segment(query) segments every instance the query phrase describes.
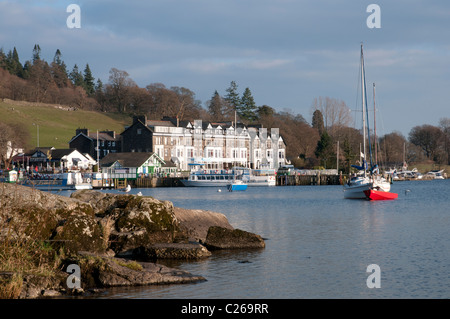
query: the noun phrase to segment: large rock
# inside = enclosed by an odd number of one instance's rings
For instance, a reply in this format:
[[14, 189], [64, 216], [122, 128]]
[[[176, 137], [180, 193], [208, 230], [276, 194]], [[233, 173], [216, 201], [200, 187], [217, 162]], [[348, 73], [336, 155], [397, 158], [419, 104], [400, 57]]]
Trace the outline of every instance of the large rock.
[[264, 248], [265, 244], [264, 240], [259, 235], [237, 229], [233, 230], [216, 226], [213, 226], [209, 228], [205, 243], [205, 245], [209, 250], [224, 249], [236, 249], [259, 248]]
[[199, 241], [201, 243], [205, 241], [207, 236], [208, 230], [211, 226], [218, 226], [229, 229], [233, 229], [225, 215], [220, 213], [210, 211], [200, 210], [185, 209], [183, 208], [175, 207], [174, 210], [175, 215], [179, 224], [180, 231], [184, 232], [185, 235], [191, 240]]
[[147, 261], [156, 261], [159, 259], [172, 259], [191, 260], [195, 260], [205, 258], [211, 256], [211, 252], [202, 245], [198, 243], [159, 243], [155, 244], [142, 247], [137, 248], [133, 252], [133, 258], [140, 260]]
[[72, 198], [83, 201], [91, 205], [96, 212], [96, 216], [100, 219], [103, 231], [109, 235], [107, 239], [110, 243], [110, 247], [117, 253], [123, 253], [127, 251], [131, 251], [138, 247], [160, 242], [172, 242], [178, 232], [178, 224], [174, 212], [174, 208], [172, 203], [168, 201], [160, 201], [151, 197], [146, 197], [123, 194], [104, 194], [96, 191], [88, 190], [74, 192], [71, 196]]

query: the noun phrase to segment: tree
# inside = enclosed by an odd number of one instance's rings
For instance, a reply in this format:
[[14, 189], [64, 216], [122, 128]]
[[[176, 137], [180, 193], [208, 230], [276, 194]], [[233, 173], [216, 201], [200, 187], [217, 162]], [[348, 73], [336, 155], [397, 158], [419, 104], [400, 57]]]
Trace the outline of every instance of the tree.
[[444, 142], [443, 140], [444, 146], [444, 151], [446, 155], [447, 159], [447, 164], [449, 164], [450, 166], [450, 118], [441, 118], [439, 122], [439, 124], [444, 136]]
[[405, 157], [404, 151], [407, 141], [405, 137], [399, 132], [393, 132], [385, 135], [381, 137], [379, 142], [381, 158], [384, 158], [384, 162], [388, 165], [393, 166], [403, 165], [403, 161], [407, 160]]
[[320, 139], [317, 144], [317, 146], [315, 152], [316, 157], [324, 164], [325, 168], [331, 166], [331, 161], [334, 154], [334, 150], [333, 149], [331, 136], [326, 132], [328, 131], [324, 131], [320, 137]]
[[324, 97], [326, 98], [321, 97], [313, 99], [312, 110], [318, 110], [322, 113], [324, 122], [324, 126], [327, 131], [331, 134], [332, 128], [342, 126], [349, 126], [351, 122], [351, 115], [347, 106], [344, 101], [338, 100], [334, 98]]
[[39, 59], [34, 62], [29, 71], [29, 79], [31, 86], [31, 100], [38, 102], [52, 102], [47, 100], [48, 92], [56, 86], [53, 80], [52, 76], [51, 69], [47, 62]]
[[32, 58], [33, 65], [34, 64], [38, 61], [40, 60], [40, 56], [41, 50], [40, 46], [37, 44], [36, 43], [33, 49]]
[[71, 73], [69, 75], [70, 80], [71, 80], [73, 85], [76, 86], [83, 87], [84, 83], [84, 79], [82, 74], [81, 71], [80, 72], [76, 63], [73, 68]]
[[226, 103], [224, 99], [222, 98], [216, 90], [211, 98], [207, 103], [208, 111], [211, 116], [213, 121], [223, 121], [225, 118], [225, 114]]
[[95, 80], [90, 69], [89, 64], [86, 64], [86, 66], [84, 70], [84, 81], [83, 86], [85, 89], [88, 96], [91, 97], [94, 95], [95, 91], [95, 85], [94, 80]]
[[254, 99], [249, 88], [247, 87], [244, 91], [239, 107], [237, 109], [238, 115], [239, 113], [240, 118], [251, 122], [256, 121], [257, 117], [256, 113], [257, 109]]
[[15, 46], [12, 52], [11, 49], [4, 58], [4, 62], [6, 70], [8, 70], [10, 74], [23, 78], [23, 67], [19, 59], [19, 56]]
[[316, 109], [313, 114], [312, 121], [312, 127], [318, 130], [319, 135], [323, 135], [322, 134], [324, 131], [324, 124], [323, 115], [321, 111], [317, 109]]
[[3, 163], [6, 169], [9, 169], [14, 154], [12, 154], [13, 150], [20, 148], [25, 148], [25, 144], [28, 139], [29, 141], [29, 132], [21, 125], [13, 125], [7, 124], [0, 122], [0, 162], [4, 162]]
[[421, 126], [416, 126], [412, 128], [409, 134], [409, 141], [413, 144], [419, 146], [423, 151], [427, 158], [434, 161], [438, 161], [439, 152], [443, 150], [443, 145], [442, 141], [444, 140], [442, 131], [438, 127], [426, 124]]
[[107, 92], [109, 96], [112, 103], [116, 106], [118, 111], [122, 113], [127, 112], [127, 108], [129, 103], [129, 91], [130, 87], [136, 86], [135, 82], [131, 79], [126, 71], [115, 69], [117, 68], [112, 68], [109, 73], [110, 73], [109, 80], [109, 84], [107, 87]]
[[[241, 100], [237, 91], [237, 85], [235, 81], [230, 82], [230, 87], [226, 89], [227, 94], [226, 94], [224, 98], [227, 103], [229, 104], [229, 108], [231, 112], [233, 112], [237, 111], [240, 106], [241, 102]], [[226, 115], [230, 115], [232, 114], [228, 114]]]
[[53, 61], [51, 64], [51, 72], [55, 83], [58, 87], [59, 88], [64, 88], [70, 86], [71, 84], [70, 80], [69, 80], [67, 71], [66, 66], [63, 60], [62, 61], [62, 57], [61, 50], [57, 49], [54, 56]]
[[186, 118], [190, 120], [196, 119], [200, 113], [201, 107], [199, 101], [195, 99], [195, 93], [187, 88], [182, 87], [178, 87], [174, 86], [176, 87], [171, 87], [171, 89], [176, 95], [176, 113], [172, 116], [182, 120]]

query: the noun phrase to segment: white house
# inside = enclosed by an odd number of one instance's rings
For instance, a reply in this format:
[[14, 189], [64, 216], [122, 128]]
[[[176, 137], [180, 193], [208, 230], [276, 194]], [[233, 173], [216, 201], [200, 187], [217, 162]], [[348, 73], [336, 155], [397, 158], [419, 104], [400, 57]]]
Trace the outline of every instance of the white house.
[[55, 164], [55, 165], [59, 164], [60, 168], [69, 170], [78, 169], [88, 169], [92, 167], [95, 163], [92, 158], [88, 158], [81, 153], [75, 149], [55, 149], [51, 151], [50, 158], [50, 162]]

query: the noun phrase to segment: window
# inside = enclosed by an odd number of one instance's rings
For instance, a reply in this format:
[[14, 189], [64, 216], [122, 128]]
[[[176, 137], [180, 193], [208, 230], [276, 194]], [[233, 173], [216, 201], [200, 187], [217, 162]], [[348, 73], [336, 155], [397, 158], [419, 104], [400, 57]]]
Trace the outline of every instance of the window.
[[139, 127], [137, 130], [137, 135], [141, 135], [142, 131], [141, 127], [140, 129]]

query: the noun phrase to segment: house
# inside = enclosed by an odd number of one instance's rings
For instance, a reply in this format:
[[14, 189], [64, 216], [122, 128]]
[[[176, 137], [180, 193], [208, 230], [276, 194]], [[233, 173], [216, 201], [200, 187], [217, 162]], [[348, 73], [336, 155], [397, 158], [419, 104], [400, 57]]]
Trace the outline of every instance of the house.
[[13, 159], [13, 161], [19, 164], [22, 163], [22, 166], [28, 170], [32, 169], [34, 171], [51, 170], [49, 158], [51, 153], [51, 151], [55, 149], [54, 147], [39, 147], [24, 153], [16, 155]]
[[102, 173], [107, 173], [109, 178], [128, 179], [133, 179], [154, 174], [162, 174], [164, 170], [163, 168], [166, 164], [164, 160], [157, 154], [152, 152], [125, 152], [121, 153], [110, 153], [102, 159], [100, 161], [100, 165]]
[[91, 132], [85, 128], [82, 129], [80, 128], [76, 129], [76, 133], [74, 137], [69, 141], [69, 148], [76, 149], [83, 154], [88, 154], [94, 159], [101, 159], [109, 153], [122, 152], [121, 135], [115, 133], [115, 131], [107, 131]]
[[49, 160], [55, 168], [59, 166], [63, 170], [91, 169], [96, 162], [86, 157], [76, 149], [53, 149], [49, 157]]
[[154, 152], [153, 145], [153, 132], [147, 124], [146, 116], [134, 116], [132, 125], [128, 127], [120, 134], [122, 139], [122, 152]]

